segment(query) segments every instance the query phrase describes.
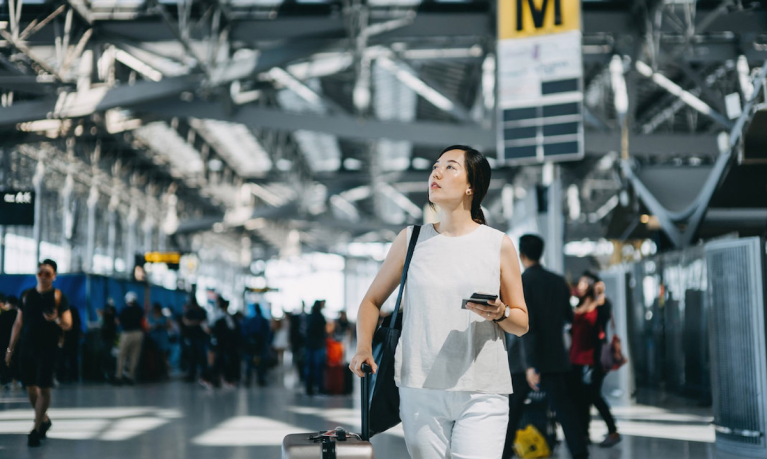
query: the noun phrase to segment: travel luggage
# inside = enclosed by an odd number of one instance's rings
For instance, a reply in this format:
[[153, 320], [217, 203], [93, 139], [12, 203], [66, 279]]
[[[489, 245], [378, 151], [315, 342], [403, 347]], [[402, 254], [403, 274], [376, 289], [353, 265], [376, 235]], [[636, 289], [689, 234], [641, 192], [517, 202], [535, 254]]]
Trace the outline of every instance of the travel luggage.
[[[531, 391], [528, 396], [529, 403], [525, 405], [524, 410], [520, 424], [521, 429], [517, 433], [518, 439], [521, 432], [523, 432], [527, 426], [533, 426], [543, 437], [547, 445], [550, 452], [553, 452], [557, 442], [557, 428], [555, 415], [550, 409], [546, 397], [546, 393], [542, 391]], [[534, 456], [537, 457], [548, 457], [546, 456]], [[539, 451], [542, 448], [538, 447]]]
[[545, 458], [551, 456], [551, 451], [546, 440], [540, 432], [532, 425], [527, 425], [526, 429], [518, 430], [513, 447], [515, 454], [521, 459], [532, 459]]
[[347, 364], [343, 364], [326, 365], [324, 373], [324, 384], [323, 389], [324, 393], [331, 395], [348, 395], [352, 393], [353, 389], [353, 374]]
[[326, 431], [291, 434], [284, 437], [282, 448], [282, 459], [374, 459], [374, 453], [373, 448], [369, 441], [369, 400], [370, 380], [369, 376], [372, 370], [368, 365], [363, 365], [363, 370], [367, 376], [361, 381], [362, 415], [362, 434], [351, 433], [340, 427], [330, 431]]
[[137, 371], [137, 380], [143, 382], [157, 382], [165, 378], [166, 372], [165, 357], [156, 344], [147, 333], [142, 340], [142, 344]]
[[100, 329], [94, 329], [86, 332], [82, 349], [81, 363], [82, 371], [82, 379], [85, 381], [105, 381], [105, 374], [115, 374], [113, 365], [110, 373], [108, 368], [105, 368], [107, 362], [105, 356], [106, 351], [100, 335]]
[[327, 338], [326, 343], [326, 359], [328, 366], [335, 366], [343, 364], [344, 348], [342, 343], [331, 338]]

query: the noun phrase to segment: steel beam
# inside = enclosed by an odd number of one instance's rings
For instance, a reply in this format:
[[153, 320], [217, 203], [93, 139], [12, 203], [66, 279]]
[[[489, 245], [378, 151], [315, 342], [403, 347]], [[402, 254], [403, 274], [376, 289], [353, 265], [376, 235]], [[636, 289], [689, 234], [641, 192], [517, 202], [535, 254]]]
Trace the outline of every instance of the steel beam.
[[621, 163], [621, 168], [626, 178], [627, 178], [642, 201], [653, 215], [657, 217], [664, 232], [675, 247], [680, 247], [682, 240], [682, 234], [670, 217], [667, 210], [666, 210], [635, 174], [629, 160], [623, 160]]
[[746, 103], [740, 116], [735, 123], [730, 133], [728, 149], [722, 153], [716, 164], [697, 201], [698, 205], [693, 215], [691, 216], [682, 241], [685, 246], [690, 244], [693, 240], [702, 221], [705, 216], [710, 200], [719, 184], [724, 178], [729, 168], [733, 154], [733, 151], [740, 142], [743, 132], [743, 128], [746, 122], [752, 115], [752, 110], [755, 104], [757, 98], [767, 77], [767, 61], [765, 61], [760, 70], [752, 81], [754, 91], [751, 97]]
[[47, 99], [38, 101], [22, 102], [17, 103], [10, 107], [0, 108], [0, 131], [4, 128], [14, 128], [17, 123], [53, 118], [61, 119], [66, 118], [87, 116], [96, 112], [118, 107], [130, 107], [134, 105], [174, 96], [186, 91], [193, 91], [198, 89], [203, 78], [199, 75], [187, 75], [179, 77], [170, 78], [157, 82], [138, 82], [133, 85], [118, 86], [108, 89], [104, 87], [83, 91], [60, 95], [58, 99]]
[[[732, 161], [734, 148], [739, 144], [742, 133], [743, 127], [750, 116], [757, 97], [753, 95], [746, 103], [742, 113], [731, 129], [727, 145], [725, 145], [712, 169], [697, 198], [688, 208], [680, 212], [669, 212], [644, 185], [634, 172], [631, 165], [628, 161], [623, 161], [621, 165], [623, 172], [647, 207], [659, 220], [663, 230], [676, 247], [682, 247], [689, 246], [694, 239], [701, 223], [704, 219], [712, 196], [728, 171]], [[765, 61], [760, 71], [753, 79], [754, 94], [758, 95], [767, 74], [767, 61]], [[687, 221], [686, 229], [682, 233], [675, 224], [675, 220], [680, 222]]]
[[143, 105], [136, 110], [168, 117], [192, 117], [204, 119], [214, 119], [242, 123], [253, 129], [267, 128], [287, 131], [304, 130], [327, 133], [346, 138], [360, 140], [371, 140], [385, 138], [410, 141], [421, 145], [442, 146], [447, 144], [460, 142], [488, 149], [495, 148], [495, 132], [477, 127], [442, 123], [423, 122], [411, 123], [393, 121], [363, 120], [351, 116], [340, 114], [326, 116], [308, 113], [294, 113], [272, 108], [253, 106], [243, 106], [233, 115], [229, 116], [220, 104], [203, 102], [187, 103], [172, 103]]
[[663, 75], [652, 70], [648, 65], [641, 61], [637, 61], [635, 65], [637, 71], [642, 75], [650, 79], [659, 86], [680, 99], [686, 104], [697, 111], [707, 116], [724, 127], [728, 129], [732, 128], [732, 123], [725, 117], [694, 95], [673, 82]]
[[[279, 109], [254, 106], [243, 106], [234, 114], [230, 115], [220, 104], [209, 102], [191, 102], [174, 101], [166, 103], [155, 103], [136, 106], [137, 111], [164, 117], [190, 117], [242, 123], [253, 129], [272, 129], [290, 132], [301, 130], [330, 133], [339, 137], [366, 141], [384, 138], [408, 141], [418, 145], [440, 147], [453, 142], [477, 146], [487, 151], [495, 149], [495, 131], [478, 126], [424, 121], [409, 122], [385, 121], [370, 119], [363, 120], [341, 114], [321, 116], [316, 114], [287, 112]], [[655, 134], [634, 136], [631, 140], [631, 154], [637, 156], [712, 156], [718, 154], [716, 136], [708, 134]], [[586, 154], [599, 156], [611, 151], [618, 151], [620, 146], [620, 133], [586, 132]]]
[[467, 122], [471, 122], [471, 117], [467, 110], [457, 101], [445, 95], [443, 91], [440, 91], [435, 83], [426, 79], [414, 69], [404, 62], [392, 59], [387, 56], [382, 56], [377, 59], [377, 63], [393, 75], [401, 82], [436, 107], [450, 114], [460, 121]]
[[[250, 42], [280, 40], [309, 37], [324, 34], [342, 38], [346, 36], [343, 16], [336, 14], [330, 14], [323, 16], [278, 16], [274, 19], [235, 19], [231, 22], [232, 28], [230, 34], [232, 40]], [[487, 36], [495, 33], [495, 27], [489, 11], [475, 11], [437, 12], [419, 11], [412, 24], [381, 35], [381, 39], [390, 41], [410, 37], [424, 37], [445, 36], [448, 30], [451, 36]], [[176, 39], [171, 31], [157, 26], [157, 17], [140, 17], [126, 21], [110, 20], [100, 15], [94, 21], [100, 31], [119, 34], [144, 41], [167, 41]], [[582, 16], [584, 34], [599, 33], [623, 34], [636, 28], [636, 21], [631, 11], [597, 11], [585, 5]], [[762, 33], [767, 27], [767, 10], [732, 12], [712, 19], [705, 30], [709, 33], [737, 31], [741, 33]], [[711, 11], [698, 8], [699, 25], [703, 22], [705, 15]], [[191, 39], [203, 39], [203, 30], [192, 31]], [[678, 32], [665, 23], [662, 31], [672, 33]], [[385, 9], [373, 9], [374, 16], [378, 12], [385, 13]]]

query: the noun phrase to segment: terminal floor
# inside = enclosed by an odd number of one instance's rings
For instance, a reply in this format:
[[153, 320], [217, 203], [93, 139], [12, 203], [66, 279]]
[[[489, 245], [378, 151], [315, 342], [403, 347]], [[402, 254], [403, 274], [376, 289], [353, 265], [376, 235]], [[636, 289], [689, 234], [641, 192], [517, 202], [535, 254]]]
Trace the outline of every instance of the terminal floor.
[[[50, 416], [54, 424], [42, 448], [27, 448], [25, 435], [31, 428], [32, 413], [22, 391], [0, 391], [0, 458], [79, 459], [83, 458], [106, 459], [139, 458], [156, 459], [238, 459], [279, 458], [281, 439], [288, 433], [333, 428], [338, 425], [359, 429], [359, 402], [356, 397], [306, 396], [293, 387], [297, 384], [289, 378], [280, 378], [265, 388], [207, 390], [203, 387], [178, 381], [130, 387], [114, 387], [106, 385], [67, 385], [55, 390]], [[610, 450], [591, 445], [591, 457], [595, 459], [685, 459], [718, 458], [713, 442], [714, 433], [707, 410], [684, 408], [670, 409], [646, 406], [615, 407], [618, 425], [624, 436], [624, 441]], [[378, 459], [408, 457], [400, 428], [372, 439]], [[593, 441], [599, 441], [606, 431], [603, 421], [596, 418], [592, 428]], [[571, 457], [561, 443], [552, 457], [564, 459]]]

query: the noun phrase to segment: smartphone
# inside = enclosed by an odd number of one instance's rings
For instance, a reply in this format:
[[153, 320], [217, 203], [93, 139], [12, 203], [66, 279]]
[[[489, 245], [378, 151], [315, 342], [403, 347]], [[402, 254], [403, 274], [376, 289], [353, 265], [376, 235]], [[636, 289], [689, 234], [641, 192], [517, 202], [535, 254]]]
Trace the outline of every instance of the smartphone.
[[477, 304], [488, 305], [490, 301], [495, 301], [498, 297], [498, 295], [494, 295], [478, 293], [474, 293], [470, 298], [462, 300], [462, 309], [466, 309], [466, 303], [471, 302]]

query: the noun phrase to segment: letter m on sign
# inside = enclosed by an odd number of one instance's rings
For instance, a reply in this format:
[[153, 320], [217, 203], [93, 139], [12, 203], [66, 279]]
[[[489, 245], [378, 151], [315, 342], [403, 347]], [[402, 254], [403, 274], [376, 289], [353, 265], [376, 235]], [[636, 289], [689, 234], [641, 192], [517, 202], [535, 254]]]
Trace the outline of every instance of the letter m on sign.
[[544, 23], [544, 18], [550, 1], [554, 1], [554, 25], [558, 26], [562, 24], [562, 15], [561, 0], [543, 0], [540, 10], [537, 8], [534, 0], [516, 0], [517, 13], [516, 18], [516, 31], [523, 31], [523, 18], [524, 4], [526, 3], [529, 8], [535, 28], [539, 29], [543, 27]]

